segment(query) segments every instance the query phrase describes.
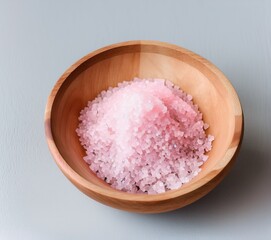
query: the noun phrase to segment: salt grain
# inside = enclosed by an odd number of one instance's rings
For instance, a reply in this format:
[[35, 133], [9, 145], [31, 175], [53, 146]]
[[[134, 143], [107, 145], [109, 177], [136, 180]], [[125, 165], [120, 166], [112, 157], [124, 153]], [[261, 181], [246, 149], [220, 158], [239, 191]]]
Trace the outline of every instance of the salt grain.
[[114, 188], [127, 192], [138, 193], [158, 194], [170, 190], [177, 189], [197, 175], [201, 170], [200, 166], [209, 158], [206, 154], [211, 148], [214, 137], [204, 132], [210, 126], [202, 121], [202, 115], [197, 106], [193, 104], [192, 97], [170, 82], [162, 79], [147, 79], [143, 80], [136, 78], [132, 81], [120, 83], [117, 87], [103, 91], [81, 111], [79, 118], [80, 124], [76, 131], [80, 141], [86, 152], [84, 159], [89, 165], [91, 170], [96, 173], [98, 177], [104, 180]]

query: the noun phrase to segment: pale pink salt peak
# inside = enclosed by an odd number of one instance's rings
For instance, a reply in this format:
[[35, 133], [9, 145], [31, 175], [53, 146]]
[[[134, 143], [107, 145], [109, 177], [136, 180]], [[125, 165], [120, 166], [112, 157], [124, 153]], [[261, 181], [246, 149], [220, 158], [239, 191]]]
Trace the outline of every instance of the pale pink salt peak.
[[214, 137], [205, 133], [209, 125], [203, 122], [202, 114], [192, 100], [192, 96], [182, 91], [179, 87], [164, 79], [140, 79], [136, 78], [132, 81], [119, 83], [117, 87], [103, 91], [81, 111], [79, 116], [80, 124], [76, 131], [80, 141], [86, 152], [84, 159], [89, 165], [90, 169], [114, 188], [120, 190], [133, 193], [142, 193], [155, 194], [179, 188], [196, 176], [201, 170], [201, 166], [208, 158], [207, 152], [211, 150]]

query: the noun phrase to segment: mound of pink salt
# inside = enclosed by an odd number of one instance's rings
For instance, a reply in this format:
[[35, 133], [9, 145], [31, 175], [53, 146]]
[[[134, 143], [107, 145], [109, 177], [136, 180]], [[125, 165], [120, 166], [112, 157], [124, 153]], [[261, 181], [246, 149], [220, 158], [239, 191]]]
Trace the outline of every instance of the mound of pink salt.
[[200, 166], [209, 158], [206, 154], [211, 148], [211, 144], [214, 138], [213, 136], [206, 136], [205, 130], [208, 126], [202, 119], [202, 115], [197, 106], [192, 103], [192, 95], [188, 95], [168, 81], [160, 79], [146, 80], [134, 79], [133, 81], [120, 83], [117, 87], [104, 91], [95, 99], [89, 102], [86, 108], [82, 110], [79, 118], [80, 122], [77, 132], [81, 143], [87, 152], [84, 159], [89, 165], [90, 169], [114, 188], [127, 192], [155, 194], [178, 188], [188, 182], [200, 172]]

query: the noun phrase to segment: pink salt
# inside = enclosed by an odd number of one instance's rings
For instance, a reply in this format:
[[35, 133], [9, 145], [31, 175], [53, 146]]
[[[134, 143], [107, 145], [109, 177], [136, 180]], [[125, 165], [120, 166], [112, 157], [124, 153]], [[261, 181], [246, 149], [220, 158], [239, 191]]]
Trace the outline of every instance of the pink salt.
[[210, 151], [214, 137], [206, 135], [205, 130], [210, 126], [202, 121], [202, 115], [197, 106], [193, 104], [192, 97], [170, 82], [162, 79], [140, 79], [136, 78], [132, 81], [120, 83], [117, 87], [103, 91], [81, 111], [79, 119], [80, 123], [76, 131], [82, 145], [86, 151], [84, 159], [89, 165], [90, 169], [114, 188], [120, 190], [133, 193], [144, 193], [153, 194], [162, 193], [168, 190], [177, 189], [199, 174], [202, 165], [208, 158], [206, 152]]

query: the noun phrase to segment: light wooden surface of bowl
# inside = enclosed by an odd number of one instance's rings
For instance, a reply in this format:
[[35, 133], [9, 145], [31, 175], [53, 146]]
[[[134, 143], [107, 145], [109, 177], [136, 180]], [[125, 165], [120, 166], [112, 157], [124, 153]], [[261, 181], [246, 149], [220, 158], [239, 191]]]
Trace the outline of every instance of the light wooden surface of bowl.
[[[227, 173], [232, 165], [240, 147], [243, 133], [243, 116], [241, 106], [236, 92], [225, 76], [212, 63], [190, 51], [171, 44], [154, 41], [131, 41], [122, 43], [111, 45], [88, 54], [73, 65], [62, 75], [54, 87], [48, 99], [45, 114], [45, 131], [49, 148], [58, 166], [70, 181], [83, 192], [92, 198], [104, 204], [120, 209], [134, 212], [153, 213], [169, 211], [188, 205], [211, 191], [223, 178]], [[79, 141], [75, 131], [79, 123], [78, 118], [80, 110], [84, 108], [89, 100], [93, 99], [103, 90], [115, 86], [120, 82], [133, 79], [134, 77], [145, 78], [161, 78], [168, 79], [191, 95], [203, 114], [204, 121], [208, 123], [210, 127], [207, 132], [215, 136], [212, 149], [209, 153], [209, 159], [203, 166], [199, 175], [177, 190], [172, 190], [162, 194], [152, 195], [126, 193], [113, 189], [93, 173], [83, 159], [85, 152]]]

